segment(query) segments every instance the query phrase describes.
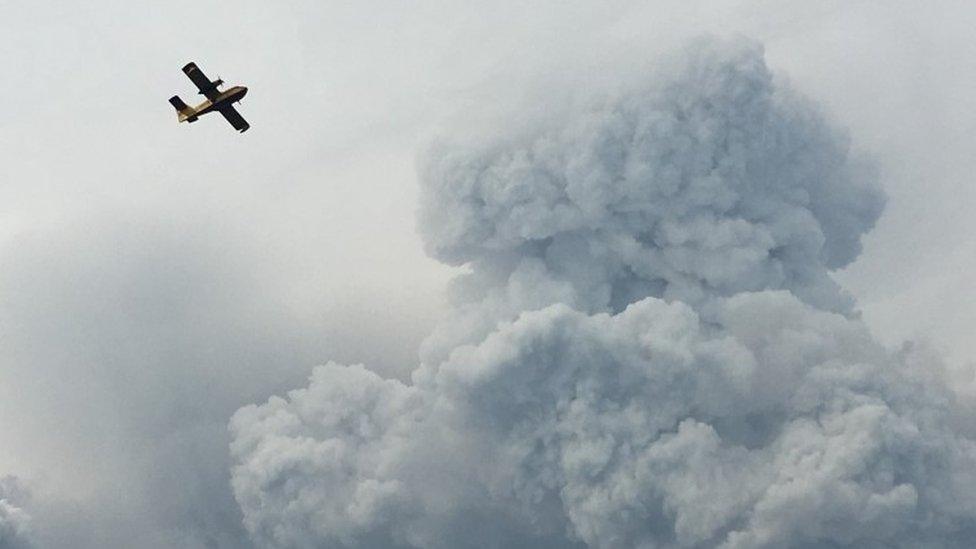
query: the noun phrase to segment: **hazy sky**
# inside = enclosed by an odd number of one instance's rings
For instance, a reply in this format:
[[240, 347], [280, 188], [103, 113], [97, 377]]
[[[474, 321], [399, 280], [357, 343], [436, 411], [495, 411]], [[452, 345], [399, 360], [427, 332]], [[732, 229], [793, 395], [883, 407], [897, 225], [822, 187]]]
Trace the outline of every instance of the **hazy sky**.
[[[226, 422], [236, 408], [300, 384], [312, 367], [331, 359], [364, 363], [386, 375], [402, 377], [414, 367], [417, 345], [443, 310], [443, 289], [453, 270], [426, 258], [414, 229], [417, 192], [414, 157], [439, 127], [503, 116], [513, 104], [537, 104], [542, 112], [551, 93], [597, 94], [634, 78], [664, 50], [701, 33], [744, 34], [765, 43], [768, 64], [848, 130], [855, 150], [875, 158], [890, 202], [860, 259], [836, 278], [855, 296], [869, 326], [882, 341], [895, 346], [907, 338], [926, 340], [958, 364], [976, 357], [976, 295], [969, 282], [976, 263], [975, 183], [976, 109], [976, 10], [964, 1], [709, 1], [421, 2], [96, 1], [79, 2], [0, 2], [0, 66], [4, 66], [0, 124], [0, 474], [28, 479], [46, 515], [60, 522], [43, 534], [45, 546], [122, 546], [135, 535], [145, 536], [144, 547], [191, 546], [209, 541], [235, 547], [239, 519], [226, 484]], [[239, 109], [253, 128], [240, 136], [215, 115], [181, 126], [166, 99], [177, 92], [190, 104], [198, 97], [179, 67], [193, 59], [208, 76], [251, 88]]]

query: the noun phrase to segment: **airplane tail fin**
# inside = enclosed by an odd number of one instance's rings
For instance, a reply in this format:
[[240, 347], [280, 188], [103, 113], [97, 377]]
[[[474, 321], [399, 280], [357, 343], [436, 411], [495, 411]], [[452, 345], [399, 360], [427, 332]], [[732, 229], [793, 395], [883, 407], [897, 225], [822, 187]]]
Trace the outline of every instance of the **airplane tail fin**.
[[197, 120], [197, 117], [195, 111], [181, 100], [179, 96], [174, 96], [169, 99], [170, 104], [177, 110], [179, 122], [187, 121], [191, 123]]

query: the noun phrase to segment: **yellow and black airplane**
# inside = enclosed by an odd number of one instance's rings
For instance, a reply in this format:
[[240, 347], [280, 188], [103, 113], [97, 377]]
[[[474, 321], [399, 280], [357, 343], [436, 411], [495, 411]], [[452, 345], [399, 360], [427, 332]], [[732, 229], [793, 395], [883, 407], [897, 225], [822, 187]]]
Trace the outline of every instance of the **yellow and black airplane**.
[[224, 82], [220, 79], [211, 81], [197, 66], [193, 61], [182, 67], [183, 71], [198, 88], [200, 94], [206, 96], [206, 101], [194, 107], [190, 107], [180, 99], [178, 95], [172, 97], [168, 100], [177, 110], [179, 122], [195, 122], [201, 115], [216, 111], [221, 113], [232, 126], [240, 132], [246, 131], [250, 126], [232, 105], [240, 101], [248, 91], [247, 87], [241, 86], [235, 86], [222, 92], [218, 89]]

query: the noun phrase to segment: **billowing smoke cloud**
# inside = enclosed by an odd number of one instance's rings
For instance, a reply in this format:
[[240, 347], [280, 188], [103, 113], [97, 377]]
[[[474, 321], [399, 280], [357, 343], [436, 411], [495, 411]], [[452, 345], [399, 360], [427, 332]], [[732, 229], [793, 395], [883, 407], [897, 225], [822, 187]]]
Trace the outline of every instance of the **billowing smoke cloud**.
[[423, 357], [435, 363], [459, 343], [479, 341], [499, 317], [511, 317], [525, 310], [560, 301], [580, 310], [617, 312], [647, 296], [682, 301], [702, 309], [714, 300], [746, 291], [786, 288], [803, 301], [822, 309], [847, 312], [852, 304], [827, 274], [851, 261], [860, 253], [860, 236], [872, 226], [884, 205], [868, 167], [849, 159], [846, 138], [824, 122], [815, 109], [773, 81], [758, 45], [700, 43], [662, 68], [643, 90], [531, 130], [434, 148], [421, 167], [425, 189], [421, 222], [429, 253], [444, 262], [471, 265], [475, 274], [464, 284], [491, 295], [444, 328], [428, 342], [427, 351], [439, 345], [441, 353]]
[[31, 538], [31, 517], [22, 507], [28, 498], [27, 490], [16, 477], [6, 476], [8, 477], [0, 477], [0, 549], [28, 549], [32, 547]]
[[248, 531], [264, 547], [892, 547], [965, 547], [976, 533], [976, 444], [961, 428], [960, 409], [939, 368], [909, 348], [893, 352], [875, 342], [829, 274], [858, 256], [861, 235], [872, 227], [884, 204], [870, 171], [849, 158], [846, 140], [813, 108], [770, 75], [760, 47], [752, 42], [704, 40], [672, 59], [641, 89], [494, 135], [441, 142], [423, 158], [421, 227], [431, 256], [471, 269], [454, 284], [455, 312], [426, 342], [410, 384], [384, 379], [362, 367], [331, 364], [316, 369], [307, 387], [240, 410], [232, 420], [233, 487]]
[[[297, 279], [286, 261], [268, 262], [269, 252], [249, 245], [254, 235], [224, 226], [211, 226], [194, 210], [169, 211], [157, 204], [159, 211], [143, 210], [123, 216], [105, 211], [66, 219], [56, 226], [41, 224], [3, 246], [0, 272], [0, 456], [32, 488], [30, 502], [10, 498], [7, 502], [31, 515], [34, 544], [45, 549], [97, 549], [138, 547], [142, 549], [251, 548], [230, 484], [227, 420], [239, 407], [301, 383], [310, 364], [327, 349], [343, 357], [364, 356], [355, 348], [362, 334], [349, 335], [362, 317], [350, 314], [337, 315], [342, 322], [312, 318], [290, 308], [278, 288]], [[375, 362], [404, 363], [388, 347], [374, 354]], [[391, 331], [389, 320], [371, 319], [377, 334]], [[274, 264], [275, 275], [260, 266]], [[346, 308], [338, 301], [332, 310]]]

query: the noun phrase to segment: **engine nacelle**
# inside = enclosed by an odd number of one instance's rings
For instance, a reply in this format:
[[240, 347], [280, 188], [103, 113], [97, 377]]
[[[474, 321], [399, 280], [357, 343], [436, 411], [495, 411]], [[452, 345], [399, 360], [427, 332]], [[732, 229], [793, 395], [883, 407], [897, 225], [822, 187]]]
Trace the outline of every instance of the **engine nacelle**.
[[224, 83], [222, 79], [218, 78], [217, 80], [211, 81], [209, 86], [201, 87], [199, 93], [201, 95], [205, 95], [211, 91], [215, 91], [219, 92], [219, 86], [223, 85]]

